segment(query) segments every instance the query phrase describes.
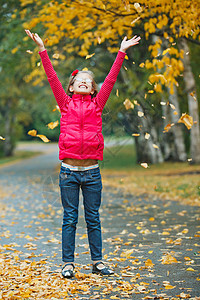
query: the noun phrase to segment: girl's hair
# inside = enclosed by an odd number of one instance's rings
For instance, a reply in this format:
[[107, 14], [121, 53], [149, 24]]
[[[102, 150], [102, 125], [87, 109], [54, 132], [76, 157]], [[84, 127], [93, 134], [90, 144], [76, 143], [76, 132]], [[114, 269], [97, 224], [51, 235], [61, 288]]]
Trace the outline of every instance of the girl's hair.
[[91, 96], [92, 98], [96, 96], [98, 92], [97, 85], [94, 79], [94, 75], [92, 71], [86, 70], [88, 71], [78, 71], [78, 73], [73, 76], [71, 75], [69, 79], [69, 83], [68, 83], [66, 91], [67, 95], [69, 95], [71, 98], [73, 94], [74, 93], [70, 91], [70, 86], [74, 84], [75, 80], [77, 75], [83, 73], [89, 74], [92, 79], [92, 85], [94, 92]]

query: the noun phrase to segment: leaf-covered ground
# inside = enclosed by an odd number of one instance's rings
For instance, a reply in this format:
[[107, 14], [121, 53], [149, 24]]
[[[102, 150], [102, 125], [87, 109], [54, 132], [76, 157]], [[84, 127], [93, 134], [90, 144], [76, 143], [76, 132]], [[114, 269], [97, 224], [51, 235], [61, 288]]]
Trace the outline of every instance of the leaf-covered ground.
[[[49, 152], [49, 153], [9, 166], [0, 169], [0, 243], [0, 299], [126, 299], [200, 299], [200, 214], [200, 209], [198, 205], [187, 205], [166, 197], [158, 198], [157, 194], [145, 195], [143, 189], [139, 195], [139, 188], [136, 188], [136, 194], [122, 188], [123, 184], [116, 181], [112, 188], [108, 185], [109, 175], [103, 175], [104, 181], [104, 190], [101, 211], [103, 234], [104, 259], [115, 271], [115, 276], [107, 278], [91, 274], [91, 264], [81, 201], [76, 244], [76, 277], [72, 280], [63, 279], [60, 274], [61, 264], [61, 236], [62, 210], [59, 199], [57, 161], [57, 152]], [[121, 179], [113, 174], [113, 181]]]

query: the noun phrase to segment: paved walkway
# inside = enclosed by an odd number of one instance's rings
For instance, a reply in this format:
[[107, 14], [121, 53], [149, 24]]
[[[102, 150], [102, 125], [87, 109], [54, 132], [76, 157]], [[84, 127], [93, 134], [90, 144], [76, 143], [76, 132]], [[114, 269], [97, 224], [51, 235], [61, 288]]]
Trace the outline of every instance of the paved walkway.
[[[200, 207], [180, 206], [177, 202], [155, 199], [149, 199], [147, 195], [136, 197], [106, 188], [103, 193], [103, 198], [101, 210], [101, 216], [103, 232], [103, 244], [105, 259], [115, 269], [117, 281], [113, 281], [113, 290], [107, 294], [99, 289], [97, 298], [97, 290], [84, 297], [80, 293], [79, 298], [72, 297], [67, 299], [177, 299], [193, 298], [197, 300], [200, 295]], [[58, 183], [59, 166], [57, 145], [51, 144], [45, 144], [45, 153], [36, 157], [5, 166], [0, 168], [0, 186], [1, 190], [0, 201], [1, 205], [0, 224], [0, 236], [1, 250], [11, 252], [15, 249], [22, 251], [19, 255], [21, 259], [29, 258], [33, 260], [46, 259], [51, 269], [56, 272], [60, 270], [61, 258], [61, 237], [62, 209], [60, 202]], [[85, 222], [83, 216], [82, 201], [80, 201], [80, 214], [77, 232], [76, 249], [76, 262], [83, 273], [89, 274], [91, 270]], [[127, 293], [119, 291], [117, 285], [120, 280], [134, 284], [134, 292]]]

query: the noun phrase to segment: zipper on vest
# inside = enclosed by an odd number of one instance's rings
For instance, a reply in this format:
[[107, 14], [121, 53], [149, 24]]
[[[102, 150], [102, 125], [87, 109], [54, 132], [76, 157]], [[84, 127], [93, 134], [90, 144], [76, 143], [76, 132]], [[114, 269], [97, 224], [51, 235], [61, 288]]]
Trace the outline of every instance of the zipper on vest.
[[81, 106], [81, 157], [83, 154], [83, 100], [84, 102], [83, 97], [82, 95]]

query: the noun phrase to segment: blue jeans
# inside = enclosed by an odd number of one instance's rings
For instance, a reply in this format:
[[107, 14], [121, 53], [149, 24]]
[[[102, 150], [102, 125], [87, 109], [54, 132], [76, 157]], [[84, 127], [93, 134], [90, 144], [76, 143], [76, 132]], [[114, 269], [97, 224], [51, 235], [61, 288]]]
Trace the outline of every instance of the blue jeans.
[[99, 211], [101, 200], [102, 183], [101, 178], [99, 167], [97, 168], [85, 171], [73, 171], [68, 168], [61, 166], [59, 178], [59, 182], [61, 193], [61, 199], [64, 210], [63, 218], [62, 233], [62, 260], [65, 262], [74, 262], [75, 240], [76, 226], [78, 221], [78, 217], [79, 195], [80, 188], [82, 189], [83, 199], [85, 218], [87, 224], [87, 228], [88, 238], [90, 248], [91, 258], [93, 261], [102, 260], [102, 247], [101, 224], [100, 220]]

